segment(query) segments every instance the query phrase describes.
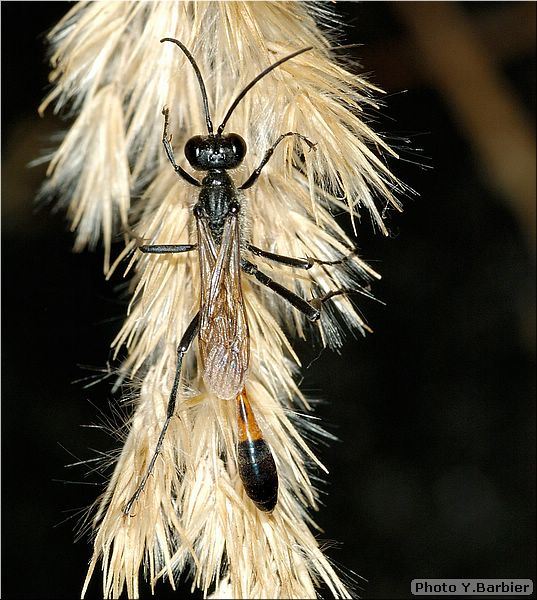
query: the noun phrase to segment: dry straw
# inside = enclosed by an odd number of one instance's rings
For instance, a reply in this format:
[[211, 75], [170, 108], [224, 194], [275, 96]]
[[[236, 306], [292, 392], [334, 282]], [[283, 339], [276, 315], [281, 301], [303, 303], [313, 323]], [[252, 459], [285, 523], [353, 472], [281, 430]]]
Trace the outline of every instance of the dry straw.
[[[350, 598], [350, 592], [319, 546], [310, 512], [317, 507], [317, 491], [311, 479], [311, 468], [323, 468], [304, 439], [320, 431], [300, 414], [311, 408], [294, 381], [300, 363], [288, 338], [320, 336], [322, 344], [337, 347], [342, 340], [338, 314], [347, 326], [363, 332], [368, 329], [347, 295], [326, 303], [320, 323], [312, 326], [271, 292], [242, 277], [252, 345], [247, 391], [259, 422], [272, 449], [280, 477], [279, 502], [273, 514], [259, 512], [245, 494], [236, 470], [234, 404], [209, 395], [196, 367], [196, 345], [187, 356], [176, 412], [151, 478], [130, 517], [122, 512], [145, 472], [161, 428], [174, 375], [177, 343], [199, 306], [199, 271], [196, 254], [143, 255], [135, 250], [141, 239], [149, 243], [195, 243], [192, 208], [196, 195], [173, 172], [161, 147], [162, 108], [168, 105], [176, 157], [184, 165], [181, 149], [189, 136], [206, 131], [198, 87], [191, 67], [176, 46], [158, 43], [165, 36], [180, 39], [193, 53], [206, 80], [213, 118], [218, 123], [239, 90], [272, 62], [307, 45], [315, 48], [286, 63], [255, 85], [234, 113], [226, 130], [242, 134], [249, 148], [244, 167], [234, 174], [242, 182], [281, 132], [298, 131], [317, 143], [316, 152], [291, 139], [281, 145], [256, 185], [244, 195], [245, 235], [254, 245], [285, 255], [336, 260], [353, 245], [331, 215], [345, 207], [355, 223], [364, 208], [379, 231], [386, 232], [382, 214], [387, 206], [399, 207], [392, 193], [398, 185], [378, 155], [389, 150], [364, 122], [363, 109], [375, 109], [372, 85], [345, 69], [335, 50], [334, 22], [324, 3], [282, 2], [78, 2], [51, 33], [54, 88], [40, 109], [50, 105], [75, 117], [72, 125], [52, 159], [43, 193], [59, 195], [68, 207], [78, 251], [102, 238], [105, 248], [105, 269], [109, 271], [111, 242], [118, 233], [127, 237], [124, 257], [131, 253], [132, 299], [127, 319], [113, 343], [114, 351], [127, 350], [119, 378], [140, 381], [128, 434], [110, 482], [96, 509], [94, 550], [83, 592], [101, 560], [104, 598], [118, 598], [125, 588], [130, 599], [138, 597], [141, 566], [152, 586], [163, 576], [173, 585], [178, 573], [189, 571], [193, 586], [216, 598], [314, 598], [321, 584], [336, 598]], [[339, 267], [316, 267], [298, 274], [287, 267], [263, 265], [276, 280], [308, 299], [335, 289], [357, 287], [378, 276], [357, 255]]]

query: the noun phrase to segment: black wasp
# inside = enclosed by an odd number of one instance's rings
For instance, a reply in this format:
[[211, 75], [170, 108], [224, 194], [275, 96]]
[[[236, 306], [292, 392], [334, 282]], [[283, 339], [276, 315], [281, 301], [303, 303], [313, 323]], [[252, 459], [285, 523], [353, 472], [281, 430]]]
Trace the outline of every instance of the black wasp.
[[[270, 513], [277, 504], [278, 478], [274, 459], [257, 423], [244, 388], [249, 364], [250, 348], [247, 317], [241, 287], [241, 270], [278, 294], [313, 322], [319, 320], [321, 304], [336, 294], [350, 293], [356, 290], [338, 290], [309, 302], [271, 279], [252, 262], [242, 256], [240, 226], [240, 196], [238, 191], [250, 188], [256, 181], [278, 145], [285, 137], [294, 136], [304, 141], [311, 150], [316, 145], [298, 132], [288, 132], [280, 135], [266, 152], [259, 165], [238, 189], [227, 171], [240, 167], [248, 149], [242, 137], [235, 133], [224, 134], [225, 125], [240, 101], [259, 80], [282, 64], [311, 49], [303, 48], [275, 62], [251, 81], [236, 97], [215, 133], [209, 110], [206, 89], [199, 67], [188, 49], [177, 39], [165, 38], [160, 42], [172, 42], [182, 50], [194, 69], [201, 92], [208, 134], [191, 137], [186, 143], [184, 153], [192, 169], [207, 172], [201, 182], [176, 163], [168, 132], [168, 110], [164, 108], [164, 128], [162, 140], [167, 157], [177, 174], [190, 184], [201, 189], [193, 211], [197, 228], [197, 244], [140, 246], [141, 252], [160, 254], [189, 252], [198, 249], [201, 285], [199, 311], [188, 326], [177, 348], [176, 372], [169, 398], [166, 419], [147, 470], [136, 491], [123, 510], [127, 516], [142, 492], [160, 451], [168, 426], [174, 414], [183, 358], [197, 334], [205, 385], [209, 391], [222, 400], [236, 399], [238, 428], [237, 441], [238, 470], [246, 492], [260, 510]], [[296, 268], [309, 269], [315, 264], [331, 265], [340, 263], [349, 257], [336, 261], [291, 258], [264, 251], [247, 243], [246, 248], [251, 254]]]

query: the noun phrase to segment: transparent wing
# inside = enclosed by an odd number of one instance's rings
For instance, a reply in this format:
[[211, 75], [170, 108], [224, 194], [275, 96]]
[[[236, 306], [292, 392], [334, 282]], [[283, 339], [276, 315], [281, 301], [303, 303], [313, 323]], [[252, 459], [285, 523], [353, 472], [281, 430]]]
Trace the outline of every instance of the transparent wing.
[[199, 345], [204, 371], [204, 380], [209, 390], [222, 399], [234, 398], [242, 391], [249, 361], [249, 348], [248, 327], [240, 280], [240, 241], [238, 219], [236, 215], [230, 215], [225, 223], [220, 246], [218, 248], [203, 218], [197, 220], [200, 265], [201, 291]]

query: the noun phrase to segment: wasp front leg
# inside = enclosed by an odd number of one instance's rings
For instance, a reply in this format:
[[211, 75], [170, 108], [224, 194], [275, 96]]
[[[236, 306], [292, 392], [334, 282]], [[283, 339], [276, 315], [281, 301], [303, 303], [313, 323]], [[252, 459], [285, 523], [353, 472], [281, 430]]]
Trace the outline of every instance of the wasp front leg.
[[168, 131], [169, 121], [169, 109], [165, 107], [162, 111], [164, 118], [164, 126], [162, 140], [167, 157], [171, 164], [177, 174], [189, 183], [197, 187], [201, 187], [201, 183], [180, 166], [176, 163], [171, 143], [171, 136]]
[[286, 132], [288, 133], [281, 134], [274, 144], [267, 150], [260, 164], [252, 173], [248, 178], [239, 188], [242, 190], [250, 188], [257, 180], [263, 168], [267, 163], [269, 161], [280, 142], [287, 137], [291, 136], [295, 136], [302, 140], [309, 146], [310, 150], [315, 149], [316, 144], [301, 134], [294, 132]]

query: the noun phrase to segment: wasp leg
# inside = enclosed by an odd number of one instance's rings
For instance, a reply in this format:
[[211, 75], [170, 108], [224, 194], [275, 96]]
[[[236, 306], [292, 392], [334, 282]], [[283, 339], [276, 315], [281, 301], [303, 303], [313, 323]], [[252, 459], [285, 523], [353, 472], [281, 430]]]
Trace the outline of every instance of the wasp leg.
[[255, 264], [243, 259], [241, 262], [241, 267], [246, 273], [255, 277], [259, 282], [275, 292], [287, 301], [294, 307], [305, 315], [312, 322], [317, 321], [320, 317], [320, 311], [305, 300], [290, 290], [279, 284], [273, 280], [267, 275], [259, 270]]
[[147, 470], [135, 492], [126, 505], [123, 511], [125, 515], [129, 515], [133, 506], [140, 496], [153, 470], [157, 458], [161, 450], [165, 435], [175, 411], [177, 393], [180, 381], [181, 370], [183, 358], [188, 350], [198, 331], [199, 323], [199, 312], [193, 319], [187, 328], [181, 340], [177, 349], [177, 359], [175, 375], [167, 406], [167, 416], [157, 442], [156, 447]]
[[162, 112], [164, 116], [164, 125], [162, 141], [164, 146], [167, 157], [177, 174], [189, 183], [197, 187], [201, 187], [201, 183], [180, 166], [176, 163], [172, 147], [170, 143], [172, 137], [168, 135], [169, 116], [169, 112], [168, 108], [164, 108]]
[[188, 252], [196, 249], [198, 244], [183, 244], [181, 245], [143, 245], [138, 248], [142, 253], [164, 254], [167, 253], [177, 253]]
[[348, 295], [359, 294], [365, 296], [382, 304], [384, 304], [374, 297], [367, 289], [359, 287], [355, 288], [341, 288], [327, 293], [321, 297], [315, 298], [308, 302], [287, 288], [279, 284], [267, 275], [258, 269], [256, 265], [244, 259], [241, 262], [241, 267], [246, 273], [255, 277], [259, 282], [275, 292], [287, 301], [298, 310], [304, 314], [310, 321], [315, 322], [320, 318], [320, 312], [323, 304], [334, 297], [340, 295]]
[[350, 295], [359, 294], [364, 296], [379, 303], [384, 305], [385, 303], [381, 301], [376, 298], [365, 288], [358, 287], [356, 288], [340, 288], [336, 290], [331, 291], [320, 297], [312, 299], [310, 302], [312, 306], [320, 310], [323, 304], [334, 297], [340, 295]]
[[286, 132], [288, 133], [281, 134], [274, 144], [267, 150], [260, 164], [252, 173], [248, 178], [239, 188], [241, 190], [250, 188], [257, 180], [263, 168], [267, 163], [273, 154], [276, 148], [283, 139], [290, 136], [296, 136], [303, 141], [309, 146], [310, 150], [315, 148], [316, 144], [311, 141], [301, 134], [294, 132]]
[[358, 250], [356, 248], [340, 259], [332, 261], [328, 261], [320, 260], [315, 258], [307, 257], [303, 259], [284, 256], [263, 250], [251, 244], [247, 244], [247, 247], [253, 254], [287, 266], [307, 270], [312, 268], [315, 264], [322, 265], [337, 265], [345, 262], [357, 254]]

